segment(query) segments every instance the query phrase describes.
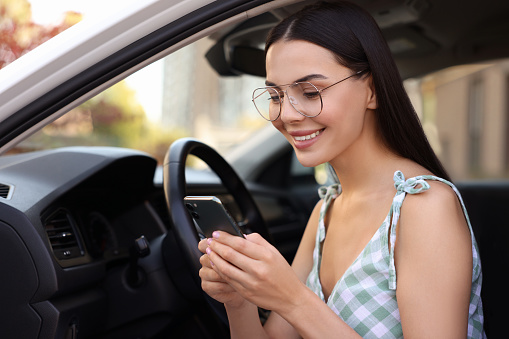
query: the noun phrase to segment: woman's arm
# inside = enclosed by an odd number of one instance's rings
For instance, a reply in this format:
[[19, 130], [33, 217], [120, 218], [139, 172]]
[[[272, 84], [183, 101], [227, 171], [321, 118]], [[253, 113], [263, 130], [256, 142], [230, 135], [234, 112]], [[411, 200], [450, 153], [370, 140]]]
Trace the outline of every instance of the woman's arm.
[[[202, 286], [207, 293], [224, 303], [229, 318], [231, 337], [234, 338], [299, 338], [297, 331], [283, 318], [276, 313], [272, 312], [266, 322], [263, 329], [259, 321], [258, 310], [257, 306], [241, 297], [241, 299], [233, 298], [229, 294], [226, 299], [222, 293], [225, 289], [229, 293], [235, 290], [220, 277], [220, 274], [214, 271], [208, 255], [204, 255], [201, 260], [203, 266], [202, 271], [208, 270], [207, 277], [205, 278], [205, 273], [199, 273], [202, 277]], [[304, 283], [312, 267], [313, 263], [312, 254], [314, 246], [314, 238], [316, 234], [319, 213], [321, 202], [319, 202], [313, 211], [309, 219], [302, 239], [292, 264], [292, 268], [299, 280]], [[248, 239], [256, 243], [264, 243], [264, 241], [255, 235], [249, 235]], [[200, 244], [200, 250], [205, 253], [208, 246], [204, 240]], [[216, 286], [218, 281], [222, 281], [220, 287]], [[236, 297], [241, 296], [235, 291]]]
[[[320, 200], [312, 212], [295, 256], [292, 263], [292, 267], [296, 275], [301, 282], [305, 284], [308, 276], [313, 266], [313, 253], [319, 217], [322, 201]], [[265, 325], [266, 330], [270, 335], [271, 338], [299, 338], [300, 336], [295, 328], [287, 321], [276, 312], [272, 312]]]
[[[313, 264], [312, 257], [319, 212], [319, 205], [313, 212], [291, 268], [276, 249], [257, 234], [248, 235], [248, 241], [221, 232], [215, 233], [214, 240], [209, 241], [208, 258], [214, 263], [213, 270], [247, 301], [239, 305], [225, 304], [229, 316], [232, 338], [261, 338], [265, 337], [282, 338], [315, 338], [336, 337], [340, 335], [344, 338], [361, 338], [338, 317], [328, 306], [304, 284]], [[263, 329], [259, 322], [254, 304], [273, 311]]]
[[[217, 273], [208, 255], [204, 254], [200, 259], [202, 266], [199, 273], [202, 281], [201, 285], [203, 290], [211, 297], [224, 304], [229, 319], [231, 338], [268, 338], [259, 321], [258, 310], [257, 306], [247, 301], [229, 284]], [[209, 252], [207, 239], [199, 242], [199, 250], [204, 253]]]
[[460, 204], [454, 192], [444, 184], [432, 181], [430, 190], [421, 194], [407, 196], [401, 210], [401, 216], [397, 230], [397, 239], [395, 245], [395, 260], [397, 276], [397, 296], [403, 330], [405, 338], [466, 338], [472, 271], [472, 248], [470, 232]]

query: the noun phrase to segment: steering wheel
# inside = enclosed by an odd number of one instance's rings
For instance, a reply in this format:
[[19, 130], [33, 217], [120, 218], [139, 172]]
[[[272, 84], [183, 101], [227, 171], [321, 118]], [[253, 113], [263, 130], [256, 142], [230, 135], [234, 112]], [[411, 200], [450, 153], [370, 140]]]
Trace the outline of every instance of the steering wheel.
[[[195, 139], [189, 138], [184, 138], [173, 142], [165, 157], [163, 174], [164, 192], [174, 229], [174, 235], [185, 257], [194, 281], [201, 287], [199, 272], [201, 266], [199, 259], [202, 254], [198, 249], [199, 237], [193, 221], [185, 205], [183, 200], [186, 195], [186, 189], [185, 166], [188, 155], [194, 155], [206, 163], [219, 177], [223, 185], [233, 197], [245, 219], [247, 227], [254, 232], [258, 233], [270, 242], [270, 235], [260, 212], [253, 198], [240, 178], [230, 165], [214, 149]], [[224, 320], [224, 310], [222, 306], [218, 309], [217, 302], [212, 305], [215, 312]], [[212, 299], [207, 296], [209, 303]]]

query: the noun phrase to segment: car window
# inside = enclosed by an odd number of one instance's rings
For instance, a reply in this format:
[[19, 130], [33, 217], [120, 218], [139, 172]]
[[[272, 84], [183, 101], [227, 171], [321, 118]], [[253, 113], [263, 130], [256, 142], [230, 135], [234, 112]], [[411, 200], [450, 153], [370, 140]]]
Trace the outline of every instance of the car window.
[[453, 180], [464, 180], [488, 178], [507, 178], [509, 174], [509, 103], [507, 94], [509, 90], [509, 59], [476, 64], [451, 67], [422, 77], [405, 81], [405, 85], [420, 118], [429, 141]]
[[0, 5], [0, 69], [6, 66], [43, 43], [83, 20], [94, 20], [98, 18], [104, 18], [126, 7], [138, 0], [107, 1], [92, 0], [1, 0]]
[[251, 101], [252, 89], [263, 85], [264, 78], [246, 75], [238, 76], [220, 76], [213, 70], [205, 59], [204, 54], [212, 45], [212, 40], [204, 38], [142, 69], [77, 107], [17, 145], [10, 153], [16, 153], [67, 146], [106, 146], [125, 147], [139, 150], [149, 153], [162, 163], [169, 144], [180, 137], [194, 137], [210, 145], [223, 154], [233, 147], [252, 135], [260, 128], [265, 127], [268, 123], [259, 116]]
[[55, 2], [51, 5], [42, 0], [11, 0], [0, 2], [0, 69], [4, 67], [36, 47], [77, 23], [83, 18], [82, 9], [77, 2], [69, 1], [65, 1]]

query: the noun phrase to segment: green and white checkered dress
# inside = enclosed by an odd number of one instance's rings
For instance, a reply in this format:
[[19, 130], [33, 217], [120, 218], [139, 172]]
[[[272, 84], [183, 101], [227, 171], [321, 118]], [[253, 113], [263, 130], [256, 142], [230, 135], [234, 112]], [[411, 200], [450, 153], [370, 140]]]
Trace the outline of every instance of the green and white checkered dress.
[[[403, 338], [398, 306], [396, 298], [396, 272], [394, 262], [394, 247], [396, 235], [396, 226], [399, 219], [401, 207], [406, 194], [416, 194], [424, 192], [431, 187], [425, 180], [435, 180], [449, 185], [457, 195], [461, 204], [469, 226], [472, 239], [473, 267], [472, 283], [468, 324], [468, 338], [485, 338], [483, 327], [483, 313], [480, 295], [482, 278], [479, 253], [467, 213], [460, 194], [453, 184], [443, 179], [434, 176], [424, 175], [405, 180], [402, 172], [398, 171], [394, 174], [394, 184], [397, 190], [390, 211], [383, 223], [360, 254], [336, 284], [327, 302], [328, 306], [359, 334], [364, 338]], [[319, 191], [320, 195], [324, 200], [320, 215], [315, 247], [313, 254], [314, 265], [307, 279], [307, 286], [311, 289], [324, 301], [324, 297], [319, 278], [322, 245], [325, 238], [325, 230], [324, 219], [331, 201], [341, 194], [341, 187], [338, 183], [327, 187], [322, 187]]]

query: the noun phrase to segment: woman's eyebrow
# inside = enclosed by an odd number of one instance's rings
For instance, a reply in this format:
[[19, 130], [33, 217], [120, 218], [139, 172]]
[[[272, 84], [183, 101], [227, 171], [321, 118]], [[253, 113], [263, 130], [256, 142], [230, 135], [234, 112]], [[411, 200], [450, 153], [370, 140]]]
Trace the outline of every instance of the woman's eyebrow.
[[312, 80], [317, 79], [327, 79], [329, 78], [324, 75], [320, 74], [312, 74], [305, 76], [296, 80], [295, 82], [303, 82]]
[[[320, 74], [309, 74], [311, 75], [307, 75], [298, 79], [291, 83], [300, 82], [304, 82], [316, 79], [327, 79], [329, 78], [324, 75]], [[274, 86], [276, 87], [279, 86], [272, 82], [267, 80], [268, 81], [265, 81], [266, 86]], [[286, 86], [284, 85], [278, 85], [281, 86]]]

